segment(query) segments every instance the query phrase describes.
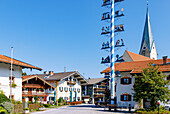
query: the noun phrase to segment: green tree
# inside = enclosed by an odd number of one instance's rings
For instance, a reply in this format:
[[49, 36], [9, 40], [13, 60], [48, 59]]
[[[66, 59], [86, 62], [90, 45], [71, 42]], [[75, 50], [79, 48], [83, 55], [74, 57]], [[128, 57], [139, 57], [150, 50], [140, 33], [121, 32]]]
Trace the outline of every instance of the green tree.
[[9, 102], [11, 101], [8, 97], [3, 94], [0, 94], [0, 103], [2, 103], [6, 101]]
[[24, 72], [23, 71], [22, 76], [27, 76], [27, 74], [28, 73]]
[[135, 76], [135, 80], [134, 89], [133, 89], [135, 93], [134, 92], [134, 97], [137, 102], [141, 102], [142, 99], [149, 99], [151, 102], [150, 107], [152, 110], [156, 109], [157, 105], [157, 101], [162, 101], [160, 102], [166, 103], [168, 99], [169, 101], [170, 99], [170, 91], [168, 87], [170, 85], [170, 81], [166, 80], [167, 76], [161, 72], [159, 72], [159, 67], [156, 66], [151, 63], [148, 66], [148, 68], [143, 69], [143, 72], [141, 76], [137, 75]]
[[34, 97], [35, 103], [37, 103], [39, 97], [36, 95]]

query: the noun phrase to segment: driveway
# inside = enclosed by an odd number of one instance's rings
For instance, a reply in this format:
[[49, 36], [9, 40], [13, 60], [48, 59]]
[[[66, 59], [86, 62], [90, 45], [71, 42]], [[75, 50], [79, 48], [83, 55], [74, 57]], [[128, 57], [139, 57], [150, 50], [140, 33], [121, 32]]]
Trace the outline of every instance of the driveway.
[[34, 112], [30, 114], [123, 114], [127, 113], [127, 110], [121, 110], [121, 113], [120, 111], [118, 112], [108, 111], [108, 108], [104, 109], [105, 108], [98, 108], [94, 106], [96, 105], [90, 104], [84, 104], [80, 105], [72, 106], [67, 106], [51, 109], [47, 109], [49, 110], [38, 112]]

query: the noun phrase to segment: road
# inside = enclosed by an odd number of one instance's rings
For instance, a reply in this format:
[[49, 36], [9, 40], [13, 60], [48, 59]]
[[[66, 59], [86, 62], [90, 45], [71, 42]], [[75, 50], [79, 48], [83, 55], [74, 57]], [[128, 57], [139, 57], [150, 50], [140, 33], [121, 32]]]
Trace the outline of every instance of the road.
[[108, 111], [108, 109], [100, 108], [95, 107], [95, 105], [89, 104], [81, 104], [83, 105], [70, 106], [66, 106], [53, 109], [49, 109], [45, 111], [36, 112], [30, 113], [33, 114], [125, 114], [126, 112], [127, 111], [121, 112], [115, 112], [111, 111], [113, 112]]

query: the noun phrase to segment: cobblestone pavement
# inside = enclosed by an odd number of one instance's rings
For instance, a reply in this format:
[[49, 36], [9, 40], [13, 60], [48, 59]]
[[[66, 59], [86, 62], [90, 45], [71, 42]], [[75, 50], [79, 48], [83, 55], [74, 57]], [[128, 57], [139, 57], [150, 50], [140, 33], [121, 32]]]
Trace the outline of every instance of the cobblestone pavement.
[[121, 110], [121, 112], [118, 112], [108, 111], [108, 108], [99, 108], [94, 106], [96, 105], [90, 104], [84, 104], [80, 105], [72, 106], [67, 106], [51, 109], [47, 109], [49, 110], [38, 112], [34, 112], [30, 114], [123, 114], [127, 113], [127, 110]]

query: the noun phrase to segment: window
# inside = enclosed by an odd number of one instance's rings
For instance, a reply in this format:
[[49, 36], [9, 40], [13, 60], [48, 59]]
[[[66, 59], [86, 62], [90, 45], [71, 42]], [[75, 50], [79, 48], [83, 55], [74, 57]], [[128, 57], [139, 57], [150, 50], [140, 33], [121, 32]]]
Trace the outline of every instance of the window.
[[64, 87], [64, 91], [67, 92], [68, 91], [68, 87]]
[[72, 88], [74, 89], [72, 90], [76, 92], [76, 88]]
[[131, 95], [127, 94], [123, 95], [121, 95], [121, 101], [131, 101]]
[[49, 101], [54, 101], [54, 97], [49, 97]]
[[131, 78], [127, 77], [123, 78], [121, 78], [121, 84], [131, 84], [132, 82], [131, 83]]
[[73, 79], [74, 82], [76, 82], [76, 79]]
[[59, 91], [63, 92], [61, 91], [63, 91], [63, 87], [59, 87]]
[[15, 77], [12, 77], [12, 81], [11, 79], [11, 75], [9, 78], [9, 84], [12, 84], [10, 83], [15, 84]]
[[143, 47], [143, 50], [146, 50], [146, 47]]
[[80, 97], [78, 97], [78, 101], [80, 101]]
[[10, 99], [14, 100], [14, 95], [10, 95], [9, 98]]
[[77, 91], [80, 92], [80, 90], [81, 89], [77, 88]]
[[167, 78], [167, 80], [170, 80], [170, 74]]
[[72, 91], [72, 88], [69, 88], [69, 91]]

